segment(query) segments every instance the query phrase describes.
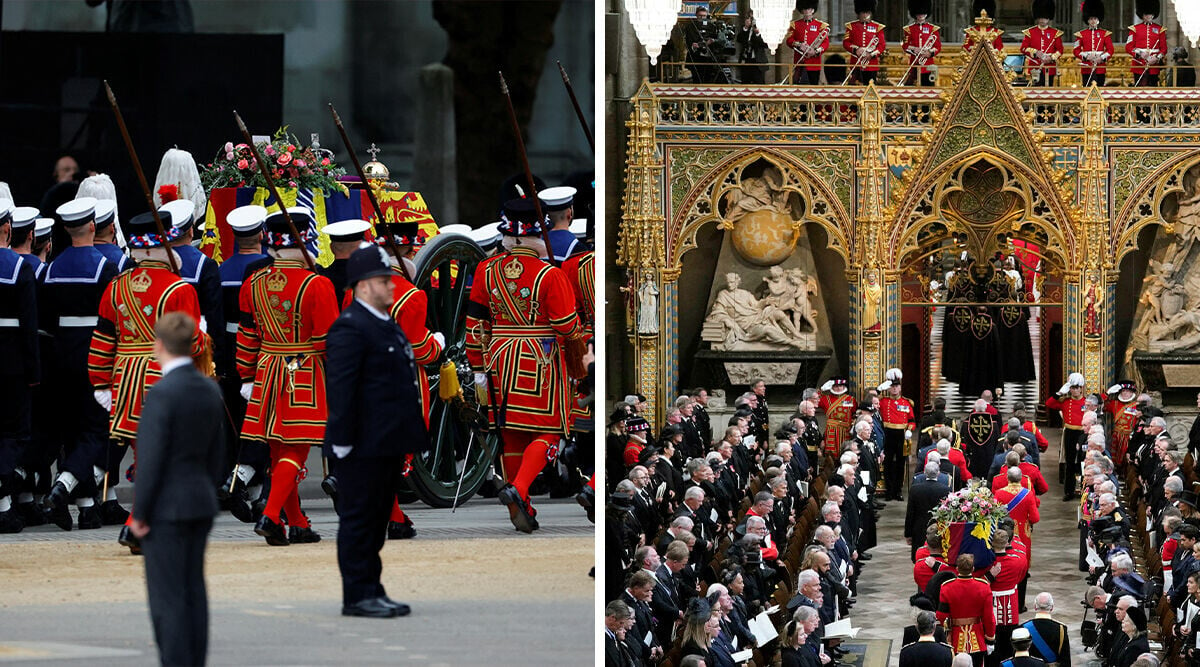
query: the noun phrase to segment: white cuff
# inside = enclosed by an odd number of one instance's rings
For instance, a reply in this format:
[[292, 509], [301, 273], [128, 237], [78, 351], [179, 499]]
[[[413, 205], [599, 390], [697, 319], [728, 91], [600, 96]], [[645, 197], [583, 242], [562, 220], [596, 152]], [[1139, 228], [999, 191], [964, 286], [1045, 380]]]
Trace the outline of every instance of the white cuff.
[[353, 446], [332, 445], [331, 448], [336, 458], [343, 459], [351, 453]]

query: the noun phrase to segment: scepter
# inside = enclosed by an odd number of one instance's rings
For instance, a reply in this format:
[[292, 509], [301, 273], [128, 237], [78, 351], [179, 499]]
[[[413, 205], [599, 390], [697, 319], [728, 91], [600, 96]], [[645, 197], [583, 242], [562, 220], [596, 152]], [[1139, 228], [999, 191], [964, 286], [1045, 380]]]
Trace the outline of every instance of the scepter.
[[[385, 244], [391, 252], [406, 278], [412, 283], [416, 283], [415, 276], [409, 275], [407, 267], [402, 260], [399, 249], [392, 236], [387, 229], [385, 219], [380, 205], [344, 127], [339, 115], [330, 101], [329, 107], [344, 144], [353, 163], [361, 179], [379, 225], [383, 227]], [[375, 230], [376, 236], [380, 233]]]
[[559, 267], [555, 257], [549, 237], [544, 215], [528, 160], [525, 147], [507, 84], [502, 72], [499, 72], [501, 92], [505, 99], [514, 137], [518, 147], [527, 182], [535, 208], [538, 223], [543, 241], [545, 245], [549, 263], [553, 266]]
[[235, 120], [258, 165], [272, 195], [275, 199], [288, 226], [288, 231], [296, 240], [306, 264], [309, 270], [315, 273], [317, 269], [312, 258], [309, 253], [305, 240], [301, 237], [295, 224], [285, 206], [273, 179], [268, 166], [262, 159], [249, 131], [238, 113], [234, 111]]
[[165, 229], [157, 208], [154, 203], [149, 187], [128, 130], [113, 92], [106, 79], [104, 85], [110, 105], [114, 112], [121, 134], [137, 175], [155, 224], [157, 232], [161, 238], [166, 251], [168, 264], [172, 272], [178, 274], [179, 268], [175, 260], [175, 253], [170, 247]]
[[560, 71], [562, 79], [588, 142], [594, 154], [594, 140], [584, 114], [580, 106], [568, 76], [560, 61], [556, 61]]

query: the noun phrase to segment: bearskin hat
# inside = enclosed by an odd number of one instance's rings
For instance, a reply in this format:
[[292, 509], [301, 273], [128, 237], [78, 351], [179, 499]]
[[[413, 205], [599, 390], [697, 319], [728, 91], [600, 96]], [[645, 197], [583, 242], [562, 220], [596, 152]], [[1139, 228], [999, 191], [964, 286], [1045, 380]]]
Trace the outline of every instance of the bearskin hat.
[[855, 0], [854, 5], [855, 14], [860, 14], [866, 12], [875, 13], [877, 4], [876, 0]]
[[919, 15], [925, 15], [927, 16], [931, 14], [931, 0], [909, 0], [908, 5], [908, 13], [914, 20]]
[[1105, 11], [1103, 0], [1083, 0], [1081, 7], [1081, 12], [1085, 22], [1088, 18], [1095, 17], [1100, 21], [1104, 21]]
[[973, 16], [978, 17], [982, 12], [986, 11], [988, 16], [994, 19], [996, 16], [996, 5], [995, 0], [973, 0], [973, 5], [972, 10]]
[[1138, 0], [1136, 3], [1136, 13], [1139, 18], [1147, 14], [1150, 14], [1156, 17], [1160, 16], [1160, 4], [1158, 0]]
[[1055, 4], [1053, 0], [1034, 0], [1032, 4], [1032, 8], [1034, 19], [1053, 19], [1055, 12]]

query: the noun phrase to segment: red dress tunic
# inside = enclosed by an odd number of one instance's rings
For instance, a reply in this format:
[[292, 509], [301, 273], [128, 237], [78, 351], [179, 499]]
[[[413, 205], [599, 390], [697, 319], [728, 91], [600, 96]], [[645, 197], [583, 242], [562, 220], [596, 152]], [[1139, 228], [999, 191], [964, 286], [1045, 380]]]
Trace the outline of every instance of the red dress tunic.
[[886, 51], [886, 41], [884, 35], [885, 25], [874, 21], [855, 21], [845, 23], [845, 34], [842, 47], [848, 52], [848, 65], [852, 66], [858, 61], [859, 55], [852, 47], [857, 47], [868, 50], [871, 54], [858, 69], [867, 72], [875, 72], [879, 70], [881, 56]]
[[[822, 56], [828, 48], [829, 44], [830, 26], [825, 22], [817, 19], [807, 20], [802, 19], [792, 22], [785, 36], [785, 42], [793, 51], [793, 58], [794, 66], [798, 67], [802, 66], [809, 71], [820, 71], [822, 66]], [[806, 59], [802, 54], [806, 49], [809, 55]]]
[[856, 404], [852, 396], [848, 392], [839, 395], [830, 393], [820, 393], [819, 398], [819, 406], [826, 416], [826, 421], [824, 443], [825, 450], [836, 455], [840, 453], [840, 448], [843, 443], [850, 438], [850, 429], [856, 409]]
[[276, 260], [274, 265], [255, 272], [243, 284], [239, 297], [243, 317], [237, 336], [237, 367], [242, 380], [254, 382], [241, 436], [256, 441], [273, 441], [288, 445], [320, 445], [323, 440], [327, 411], [325, 392], [325, 336], [339, 314], [336, 294], [330, 279], [310, 272], [302, 261]]
[[184, 312], [196, 322], [191, 355], [197, 359], [206, 353], [208, 342], [199, 329], [200, 311], [197, 293], [193, 287], [171, 272], [165, 263], [152, 260], [143, 260], [138, 266], [119, 275], [106, 287], [99, 306], [99, 320], [91, 342], [88, 361], [90, 381], [97, 390], [109, 389], [113, 390], [113, 408], [110, 423], [110, 434], [115, 438], [135, 439], [146, 391], [161, 377], [160, 366], [153, 356], [154, 328], [158, 318], [167, 312]]
[[1076, 45], [1073, 50], [1073, 54], [1080, 64], [1082, 77], [1086, 80], [1090, 76], [1094, 74], [1105, 74], [1107, 59], [1095, 63], [1084, 58], [1082, 54], [1093, 52], [1105, 53], [1111, 58], [1115, 51], [1114, 45], [1111, 37], [1112, 33], [1106, 30], [1089, 28], [1075, 33]]
[[[1064, 50], [1062, 38], [1063, 32], [1055, 28], [1034, 26], [1023, 31], [1024, 37], [1019, 49], [1027, 56], [1027, 73], [1035, 74], [1039, 69], [1049, 75], [1056, 75], [1056, 60], [1051, 57], [1054, 53], [1061, 57]], [[1047, 55], [1044, 60], [1038, 61], [1036, 54], [1039, 50]]]
[[[1129, 26], [1125, 51], [1133, 57], [1131, 68], [1131, 73], [1136, 77], [1140, 77], [1144, 72], [1155, 76], [1160, 72], [1165, 55], [1167, 51], [1165, 31], [1161, 25], [1154, 23], [1143, 23]], [[1144, 59], [1136, 55], [1136, 51], [1140, 49], [1148, 49], [1159, 54], [1160, 59], [1153, 67]]]
[[972, 653], [981, 652], [986, 649], [986, 640], [995, 640], [996, 624], [990, 584], [982, 579], [959, 575], [943, 584], [940, 590], [940, 603], [937, 615], [938, 620], [949, 625], [949, 642], [954, 651]]
[[902, 50], [909, 55], [909, 62], [911, 67], [917, 57], [907, 51], [911, 48], [916, 50], [928, 45], [932, 52], [927, 58], [924, 65], [914, 67], [914, 70], [921, 74], [926, 74], [933, 71], [933, 59], [942, 49], [940, 33], [940, 27], [929, 23], [918, 24], [911, 23], [905, 26], [901, 46]]

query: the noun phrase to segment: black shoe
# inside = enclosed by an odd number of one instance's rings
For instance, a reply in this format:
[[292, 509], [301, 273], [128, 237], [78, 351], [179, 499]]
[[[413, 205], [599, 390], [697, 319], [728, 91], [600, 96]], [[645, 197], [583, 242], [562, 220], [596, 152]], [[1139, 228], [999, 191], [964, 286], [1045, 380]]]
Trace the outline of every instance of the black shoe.
[[48, 520], [62, 529], [69, 532], [73, 526], [73, 521], [67, 504], [63, 504], [52, 507], [48, 510], [47, 515]]
[[582, 491], [575, 496], [577, 503], [585, 509], [590, 522], [595, 523], [594, 513], [595, 495], [595, 491], [590, 487], [585, 485]]
[[99, 509], [99, 515], [103, 525], [109, 526], [114, 525], [122, 525], [128, 520], [129, 512], [125, 509], [115, 500], [110, 500], [102, 503]]
[[415, 530], [411, 518], [406, 516], [404, 522], [389, 522], [387, 532], [387, 540], [394, 540], [411, 539], [415, 537]]
[[[230, 493], [228, 502], [229, 510], [233, 516], [243, 523], [255, 523], [257, 519], [250, 503], [244, 486], [235, 486], [234, 492]], [[261, 516], [261, 510], [258, 515]]]
[[129, 548], [132, 555], [140, 555], [142, 551], [140, 539], [133, 535], [128, 525], [124, 525], [121, 530], [118, 537], [118, 543]]
[[873, 559], [872, 555], [864, 552], [860, 552], [858, 559], [860, 561], [869, 561]]
[[532, 527], [535, 531], [540, 529], [540, 524], [536, 518], [537, 517], [532, 517], [531, 520]]
[[25, 525], [19, 513], [15, 508], [4, 512], [0, 512], [0, 534], [8, 534], [19, 533], [24, 529]]
[[1065, 494], [1063, 498], [1063, 502], [1069, 502], [1075, 499], [1075, 496], [1071, 494]]
[[61, 481], [56, 481], [47, 495], [44, 500], [44, 508], [51, 509], [60, 507], [64, 507], [69, 504], [70, 498], [70, 493]]
[[498, 495], [500, 502], [508, 507], [510, 515], [510, 520], [518, 531], [530, 534], [534, 529], [533, 524], [535, 520], [527, 504], [520, 496], [516, 488], [509, 484], [500, 491]]
[[99, 529], [103, 524], [99, 509], [94, 505], [90, 507], [80, 507], [78, 510], [78, 529], [82, 530]]
[[266, 497], [260, 497], [251, 504], [252, 517], [255, 523], [261, 519], [267, 503]]
[[289, 543], [287, 535], [284, 530], [283, 526], [275, 522], [268, 517], [264, 515], [257, 522], [254, 529], [255, 533], [265, 538], [267, 543], [272, 546], [287, 546]]
[[398, 609], [385, 603], [382, 598], [369, 598], [350, 605], [343, 605], [342, 612], [342, 616], [353, 616], [373, 618], [390, 618], [398, 616]]
[[408, 616], [411, 612], [410, 606], [404, 603], [398, 602], [385, 595], [379, 598], [384, 604], [396, 610], [396, 616]]
[[331, 498], [336, 501], [338, 493], [336, 476], [330, 475], [324, 477], [321, 483], [321, 487], [322, 491]]
[[47, 523], [46, 512], [35, 502], [17, 503], [16, 508], [18, 516], [20, 516], [25, 527], [30, 527], [43, 525]]
[[310, 527], [302, 528], [293, 526], [288, 529], [288, 541], [291, 543], [315, 543], [321, 541], [321, 536]]

